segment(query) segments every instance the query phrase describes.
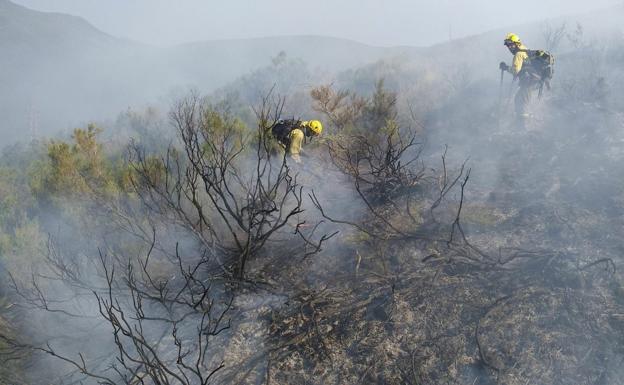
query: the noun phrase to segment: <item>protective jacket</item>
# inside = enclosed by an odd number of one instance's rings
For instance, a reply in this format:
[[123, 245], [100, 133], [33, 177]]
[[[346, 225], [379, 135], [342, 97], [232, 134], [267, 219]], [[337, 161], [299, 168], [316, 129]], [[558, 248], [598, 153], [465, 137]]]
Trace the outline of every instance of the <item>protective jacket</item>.
[[528, 53], [528, 49], [525, 45], [520, 45], [517, 52], [515, 54], [511, 65], [508, 70], [514, 77], [520, 81], [520, 85], [533, 85], [541, 80], [541, 76], [531, 62], [531, 58]]
[[526, 71], [527, 67], [529, 64], [529, 55], [527, 54], [528, 48], [522, 43], [518, 48], [518, 49], [514, 55], [511, 65], [508, 70], [515, 78], [519, 77], [523, 69]]
[[515, 76], [513, 77], [518, 77], [523, 69], [523, 67], [526, 71], [526, 66], [529, 65], [529, 57], [527, 53], [528, 48], [521, 44], [518, 49], [518, 50], [514, 55], [511, 67], [510, 66], [509, 71]]
[[300, 163], [300, 155], [303, 143], [305, 142], [305, 132], [306, 128], [303, 122], [295, 120], [284, 120], [276, 123], [272, 129], [272, 134], [281, 146], [292, 158], [295, 162]]

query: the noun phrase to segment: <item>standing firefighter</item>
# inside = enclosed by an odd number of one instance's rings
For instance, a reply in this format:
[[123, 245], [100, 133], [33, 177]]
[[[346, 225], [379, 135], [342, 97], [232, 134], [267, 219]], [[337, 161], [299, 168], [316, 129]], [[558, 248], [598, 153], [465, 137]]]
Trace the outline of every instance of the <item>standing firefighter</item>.
[[519, 88], [514, 99], [516, 116], [519, 126], [524, 127], [529, 116], [528, 107], [533, 95], [534, 91], [539, 89], [540, 98], [545, 85], [549, 89], [553, 71], [554, 58], [551, 54], [545, 51], [537, 50], [530, 50], [524, 46], [516, 34], [509, 33], [504, 40], [504, 44], [514, 56], [511, 66], [507, 65], [505, 62], [501, 62], [499, 68], [503, 71], [509, 72], [514, 76], [514, 80], [518, 79], [519, 83]]
[[308, 138], [320, 136], [322, 132], [322, 125], [319, 120], [301, 121], [292, 119], [290, 120], [280, 120], [272, 127], [271, 131], [273, 136], [277, 141], [282, 149], [297, 163], [301, 163], [300, 155], [302, 152], [302, 146], [306, 139]]

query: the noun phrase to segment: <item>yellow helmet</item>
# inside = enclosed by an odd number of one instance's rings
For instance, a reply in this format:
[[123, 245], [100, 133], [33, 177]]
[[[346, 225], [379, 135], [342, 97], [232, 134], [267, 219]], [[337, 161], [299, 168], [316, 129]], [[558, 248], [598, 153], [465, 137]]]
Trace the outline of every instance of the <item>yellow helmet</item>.
[[512, 43], [517, 44], [521, 44], [521, 42], [519, 36], [513, 33], [508, 33], [505, 38], [504, 42], [505, 44]]
[[321, 135], [323, 128], [321, 122], [317, 120], [312, 120], [310, 121], [304, 122], [304, 123], [315, 136], [317, 136]]

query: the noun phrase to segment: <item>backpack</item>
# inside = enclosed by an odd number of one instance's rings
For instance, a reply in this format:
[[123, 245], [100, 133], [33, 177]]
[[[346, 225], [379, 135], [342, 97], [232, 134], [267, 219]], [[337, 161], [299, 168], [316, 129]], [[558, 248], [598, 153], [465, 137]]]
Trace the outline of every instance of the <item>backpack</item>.
[[271, 129], [271, 132], [274, 138], [283, 144], [288, 146], [290, 141], [290, 133], [301, 125], [301, 121], [294, 119], [281, 119], [276, 122]]
[[554, 56], [550, 52], [542, 50], [525, 50], [529, 58], [530, 64], [532, 71], [539, 77], [540, 81], [540, 94], [544, 84], [550, 91], [550, 82], [554, 74]]

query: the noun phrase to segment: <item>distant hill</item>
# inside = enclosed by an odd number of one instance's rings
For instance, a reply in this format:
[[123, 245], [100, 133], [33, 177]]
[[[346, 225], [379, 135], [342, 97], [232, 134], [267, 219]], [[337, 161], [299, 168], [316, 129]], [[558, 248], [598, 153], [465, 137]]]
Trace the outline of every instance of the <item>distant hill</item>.
[[[48, 135], [89, 120], [100, 120], [113, 117], [130, 106], [139, 106], [166, 96], [171, 90], [196, 86], [201, 92], [210, 92], [270, 63], [282, 50], [290, 58], [303, 59], [309, 68], [334, 74], [345, 70], [362, 68], [379, 60], [399, 57], [402, 63], [425, 65], [435, 71], [452, 71], [465, 66], [474, 78], [488, 77], [497, 78], [498, 61], [509, 60], [509, 54], [502, 45], [502, 36], [510, 30], [520, 34], [531, 47], [542, 48], [543, 38], [541, 34], [544, 24], [540, 22], [494, 31], [425, 48], [407, 47], [375, 47], [343, 39], [313, 36], [275, 37], [197, 42], [162, 48], [117, 38], [100, 31], [81, 18], [63, 14], [34, 11], [5, 0], [0, 0], [0, 136], [0, 146], [16, 138], [28, 138], [32, 130]], [[586, 27], [586, 41], [591, 42], [595, 34], [619, 30], [621, 35], [624, 5], [606, 10], [549, 21], [555, 27], [566, 20], [569, 30], [575, 29], [576, 20]]]
[[0, 132], [3, 138], [24, 137], [24, 131], [37, 126], [42, 130], [55, 130], [69, 123], [71, 115], [83, 120], [88, 115], [100, 115], [119, 108], [113, 101], [124, 103], [132, 100], [133, 94], [123, 87], [138, 81], [142, 87], [146, 85], [140, 67], [144, 58], [156, 54], [148, 47], [112, 37], [97, 30], [81, 18], [55, 13], [36, 12], [17, 5], [7, 0], [0, 0], [0, 82], [2, 89], [0, 93], [0, 113], [3, 118], [0, 122]]
[[411, 47], [395, 48], [375, 47], [344, 39], [316, 36], [285, 36], [248, 39], [240, 39], [198, 42], [176, 46], [165, 50], [165, 54], [176, 68], [193, 82], [198, 82], [204, 88], [224, 85], [234, 77], [247, 72], [257, 67], [266, 65], [281, 52], [285, 52], [288, 57], [301, 59], [305, 61], [311, 69], [318, 68], [328, 71], [335, 72], [367, 64], [392, 55], [413, 55], [421, 49]]
[[4, 141], [26, 137], [33, 128], [40, 134], [49, 134], [86, 120], [112, 117], [129, 106], [140, 105], [164, 96], [175, 87], [196, 87], [206, 93], [268, 63], [283, 50], [288, 56], [304, 59], [310, 68], [337, 71], [366, 64], [387, 56], [404, 52], [411, 53], [413, 48], [380, 48], [342, 39], [312, 36], [290, 37], [270, 37], [257, 39], [198, 42], [165, 48], [159, 48], [113, 37], [98, 30], [81, 18], [62, 14], [34, 11], [6, 0], [0, 0], [0, 83], [2, 87], [0, 93], [0, 134]]

